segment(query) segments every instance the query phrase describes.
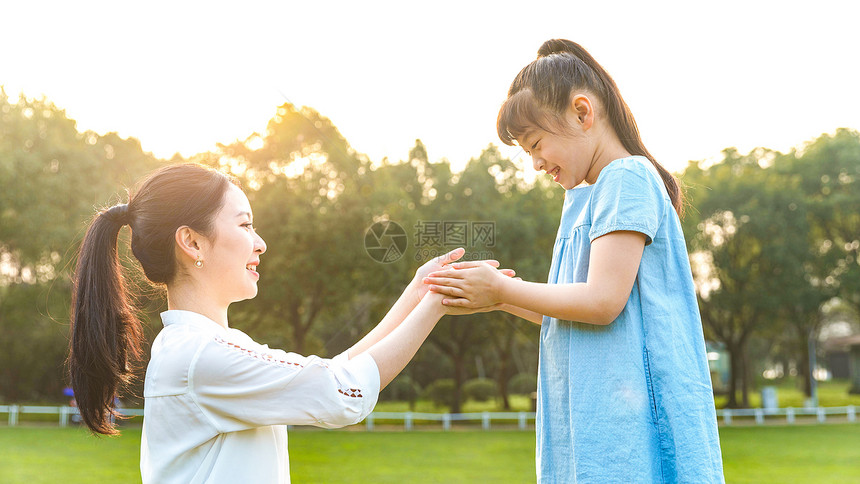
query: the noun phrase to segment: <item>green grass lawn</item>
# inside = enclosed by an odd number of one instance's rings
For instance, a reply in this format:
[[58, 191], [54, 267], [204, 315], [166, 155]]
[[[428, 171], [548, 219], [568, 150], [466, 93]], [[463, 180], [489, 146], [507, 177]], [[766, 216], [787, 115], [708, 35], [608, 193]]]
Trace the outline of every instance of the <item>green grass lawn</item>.
[[[293, 483], [481, 483], [534, 483], [534, 433], [515, 431], [451, 431], [381, 432], [294, 430], [289, 434]], [[726, 479], [730, 483], [827, 483], [860, 482], [860, 424], [750, 427], [724, 427], [720, 429]], [[140, 429], [126, 428], [120, 438], [94, 438], [80, 428], [32, 427], [0, 427], [0, 483], [45, 483], [140, 482], [138, 469]]]

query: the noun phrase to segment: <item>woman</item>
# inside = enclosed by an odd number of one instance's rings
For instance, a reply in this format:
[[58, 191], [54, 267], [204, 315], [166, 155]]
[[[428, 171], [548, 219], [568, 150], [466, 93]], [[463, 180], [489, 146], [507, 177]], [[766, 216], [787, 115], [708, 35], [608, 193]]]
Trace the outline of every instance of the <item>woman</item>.
[[72, 330], [69, 360], [72, 384], [84, 422], [94, 432], [114, 435], [112, 402], [120, 385], [130, 377], [130, 364], [140, 356], [141, 329], [129, 300], [117, 255], [117, 235], [123, 224], [131, 225], [131, 248], [149, 281], [166, 287], [168, 310], [161, 315], [165, 326], [153, 344], [144, 387], [145, 406], [141, 454], [142, 482], [289, 482], [286, 424], [338, 427], [358, 423], [372, 411], [380, 391], [403, 369], [445, 311], [439, 295], [427, 294], [420, 281], [431, 272], [463, 256], [460, 248], [424, 265], [382, 321], [352, 348], [330, 360], [273, 350], [228, 325], [228, 305], [255, 296], [261, 273], [257, 271], [267, 245], [254, 229], [250, 202], [235, 182], [222, 173], [196, 164], [166, 166], [147, 177], [129, 200], [97, 215], [83, 240], [77, 267], [72, 307]]

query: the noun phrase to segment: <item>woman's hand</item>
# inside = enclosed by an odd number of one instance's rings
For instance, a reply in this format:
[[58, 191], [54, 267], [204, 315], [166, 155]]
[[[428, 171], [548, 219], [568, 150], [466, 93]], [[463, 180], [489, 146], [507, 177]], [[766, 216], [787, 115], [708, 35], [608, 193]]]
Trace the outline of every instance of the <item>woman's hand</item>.
[[[503, 310], [504, 304], [499, 304], [478, 308], [470, 308], [454, 306], [449, 304], [442, 304], [445, 310], [445, 314], [452, 315], [465, 315], [488, 312], [499, 310]], [[443, 297], [440, 293], [440, 297]]]
[[[442, 303], [448, 307], [472, 310], [468, 312], [448, 313], [451, 314], [468, 314], [472, 312], [482, 312], [497, 309], [502, 302], [501, 297], [501, 288], [505, 278], [514, 276], [514, 271], [509, 269], [497, 270], [498, 265], [497, 261], [473, 261], [453, 264], [449, 267], [431, 273], [423, 279], [424, 284], [429, 284], [429, 290], [446, 296]], [[487, 262], [496, 262], [495, 266]]]
[[[446, 269], [454, 262], [460, 259], [465, 253], [465, 249], [461, 248], [457, 248], [447, 253], [435, 258], [429, 260], [418, 269], [413, 280], [419, 301], [427, 293], [429, 286], [422, 282], [429, 274]], [[484, 262], [494, 267], [499, 267], [499, 262], [495, 260], [486, 260], [480, 262]]]
[[418, 301], [420, 301], [428, 291], [428, 287], [421, 282], [426, 276], [433, 272], [445, 269], [449, 264], [458, 260], [465, 254], [465, 249], [461, 248], [457, 248], [449, 252], [440, 256], [430, 259], [417, 269], [412, 284], [416, 292]]
[[431, 305], [437, 305], [444, 314], [453, 315], [465, 315], [486, 312], [503, 309], [503, 304], [479, 308], [469, 308], [446, 305], [443, 305], [442, 302], [445, 298], [445, 296], [438, 292], [428, 291], [421, 303], [427, 303]]

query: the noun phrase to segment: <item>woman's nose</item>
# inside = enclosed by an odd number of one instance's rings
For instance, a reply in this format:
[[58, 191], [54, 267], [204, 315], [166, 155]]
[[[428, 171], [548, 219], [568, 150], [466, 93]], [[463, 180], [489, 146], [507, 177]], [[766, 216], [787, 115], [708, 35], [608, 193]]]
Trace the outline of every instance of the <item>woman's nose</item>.
[[267, 247], [265, 241], [258, 235], [256, 236], [255, 245], [255, 252], [259, 253], [261, 254], [266, 252]]

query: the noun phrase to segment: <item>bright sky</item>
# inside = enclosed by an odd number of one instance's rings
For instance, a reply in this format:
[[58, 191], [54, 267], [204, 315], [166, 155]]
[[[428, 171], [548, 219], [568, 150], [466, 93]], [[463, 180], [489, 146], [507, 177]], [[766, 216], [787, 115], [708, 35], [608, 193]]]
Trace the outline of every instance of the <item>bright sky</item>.
[[[145, 149], [163, 158], [178, 152], [186, 156], [263, 131], [277, 106], [287, 101], [312, 107], [331, 119], [354, 148], [376, 161], [404, 159], [417, 137], [426, 144], [432, 162], [446, 157], [458, 168], [490, 143], [501, 145], [494, 130], [497, 111], [515, 74], [533, 58], [542, 41], [558, 36], [580, 42], [611, 73], [636, 116], [646, 147], [671, 170], [681, 170], [687, 161], [718, 157], [723, 148], [737, 146], [743, 153], [759, 145], [784, 151], [843, 126], [860, 130], [860, 37], [856, 32], [860, 2], [731, 0], [708, 2], [519, 1], [345, 2], [282, 1], [202, 2], [163, 1], [129, 2], [83, 0], [78, 2], [11, 1], [0, 7], [0, 81], [10, 95], [46, 96], [78, 121], [79, 128], [137, 137]], [[514, 158], [520, 149], [504, 147], [503, 154]]]

